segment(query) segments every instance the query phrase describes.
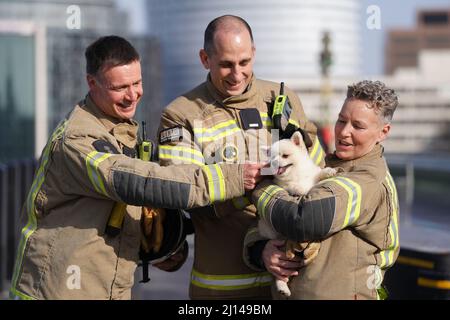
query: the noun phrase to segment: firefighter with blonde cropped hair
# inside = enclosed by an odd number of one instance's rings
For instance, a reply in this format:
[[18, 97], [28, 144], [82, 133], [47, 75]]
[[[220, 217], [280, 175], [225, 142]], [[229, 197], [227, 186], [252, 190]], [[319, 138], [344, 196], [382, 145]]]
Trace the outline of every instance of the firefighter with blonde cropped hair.
[[[315, 260], [298, 270], [298, 275], [289, 279], [286, 275], [286, 263], [279, 259], [277, 249], [267, 245], [261, 253], [255, 241], [246, 243], [244, 248], [249, 258], [246, 262], [256, 270], [267, 269], [277, 278], [288, 282], [292, 294], [289, 299], [385, 299], [388, 293], [383, 285], [384, 274], [395, 262], [399, 253], [399, 209], [396, 187], [383, 154], [384, 150], [381, 143], [387, 138], [391, 128], [391, 121], [399, 100], [394, 91], [379, 81], [369, 81], [365, 80], [348, 87], [347, 96], [336, 121], [334, 130], [336, 151], [325, 158], [327, 166], [338, 169], [337, 175], [318, 183], [305, 195], [299, 198], [292, 197], [283, 189], [273, 184], [271, 180], [261, 182], [253, 193], [253, 203], [257, 206], [261, 218], [272, 225], [275, 230], [289, 240], [304, 242], [316, 241], [321, 245]], [[274, 297], [280, 299], [285, 298], [274, 290]]]

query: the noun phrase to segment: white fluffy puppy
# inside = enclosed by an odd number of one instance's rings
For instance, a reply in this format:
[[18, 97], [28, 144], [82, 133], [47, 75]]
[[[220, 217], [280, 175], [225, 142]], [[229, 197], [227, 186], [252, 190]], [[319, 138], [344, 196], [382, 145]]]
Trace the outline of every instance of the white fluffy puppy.
[[[310, 189], [317, 183], [322, 180], [336, 175], [336, 170], [328, 167], [323, 169], [316, 165], [310, 158], [301, 133], [297, 131], [292, 135], [291, 139], [285, 139], [275, 142], [270, 149], [270, 164], [273, 171], [274, 182], [294, 196], [301, 196], [307, 194]], [[314, 245], [316, 249], [309, 250], [310, 256], [305, 255], [305, 265], [311, 262], [317, 254], [320, 246], [320, 242], [304, 243], [300, 243], [288, 240], [286, 244], [286, 255], [290, 258], [294, 257], [296, 251], [304, 251], [309, 245]], [[278, 239], [283, 238], [264, 220], [259, 218], [258, 228], [261, 235], [270, 239]], [[286, 282], [277, 279], [275, 284], [278, 292], [286, 296], [290, 296], [291, 292]]]

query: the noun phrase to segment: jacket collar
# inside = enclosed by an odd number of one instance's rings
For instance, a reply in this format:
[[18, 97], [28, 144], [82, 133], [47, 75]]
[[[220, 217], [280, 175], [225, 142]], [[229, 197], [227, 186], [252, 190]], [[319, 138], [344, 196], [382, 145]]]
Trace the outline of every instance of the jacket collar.
[[106, 129], [110, 133], [120, 142], [130, 148], [134, 148], [137, 140], [137, 136], [138, 126], [137, 122], [133, 120], [123, 120], [112, 117], [106, 114], [93, 102], [92, 98], [88, 94], [85, 99], [85, 103], [84, 104], [86, 109], [97, 118]]
[[211, 80], [210, 74], [208, 74], [206, 82], [206, 86], [208, 91], [215, 100], [219, 104], [226, 107], [246, 107], [244, 106], [240, 106], [241, 103], [246, 102], [256, 96], [257, 92], [256, 83], [254, 74], [253, 73], [248, 86], [242, 94], [235, 96], [224, 98], [222, 94], [216, 89]]
[[343, 160], [337, 157], [335, 153], [331, 154], [326, 157], [326, 162], [327, 166], [336, 167], [348, 168], [363, 163], [371, 162], [376, 161], [383, 157], [384, 151], [384, 147], [380, 144], [376, 144], [370, 152], [363, 156], [359, 158], [351, 160]]

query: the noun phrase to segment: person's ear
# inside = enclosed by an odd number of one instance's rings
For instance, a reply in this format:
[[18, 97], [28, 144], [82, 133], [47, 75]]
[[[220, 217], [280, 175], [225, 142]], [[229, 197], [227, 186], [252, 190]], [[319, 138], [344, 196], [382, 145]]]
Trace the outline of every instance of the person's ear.
[[93, 75], [87, 74], [86, 78], [89, 89], [92, 90], [97, 86], [96, 81], [96, 80]]
[[380, 132], [378, 141], [377, 141], [378, 143], [384, 141], [387, 137], [390, 131], [391, 127], [390, 123], [386, 123], [388, 124], [383, 124], [383, 127], [381, 131]]
[[210, 66], [209, 65], [209, 59], [208, 55], [204, 49], [201, 49], [199, 53], [200, 60], [205, 69], [209, 70]]

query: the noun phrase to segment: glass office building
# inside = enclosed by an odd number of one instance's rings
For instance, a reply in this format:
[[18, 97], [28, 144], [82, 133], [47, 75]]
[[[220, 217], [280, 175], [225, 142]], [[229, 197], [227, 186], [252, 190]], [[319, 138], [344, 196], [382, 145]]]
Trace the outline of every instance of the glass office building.
[[158, 43], [154, 38], [146, 36], [133, 36], [128, 33], [128, 19], [126, 15], [118, 11], [114, 0], [84, 1], [79, 5], [81, 21], [79, 30], [67, 28], [68, 10], [73, 1], [0, 1], [0, 164], [15, 160], [39, 156], [50, 134], [57, 124], [71, 109], [79, 101], [87, 94], [84, 51], [87, 46], [100, 36], [114, 34], [126, 37], [137, 49], [141, 56], [143, 78], [144, 94], [136, 115], [138, 121], [147, 120], [148, 137], [155, 137], [161, 111], [160, 56]]
[[148, 31], [161, 37], [166, 92], [165, 97], [166, 102], [202, 82], [206, 79], [206, 71], [200, 63], [198, 53], [203, 44], [203, 34], [208, 23], [215, 17], [226, 14], [234, 14], [242, 17], [252, 26], [256, 49], [255, 73], [259, 78], [275, 81], [284, 81], [288, 86], [296, 83], [298, 79], [308, 77], [318, 77], [320, 73], [319, 55], [321, 50], [323, 33], [329, 31], [331, 38], [331, 50], [333, 54], [333, 64], [330, 71], [330, 77], [346, 77], [359, 75], [361, 70], [361, 55], [362, 51], [360, 35], [361, 5], [358, 0], [325, 0], [303, 1], [277, 0], [227, 0], [211, 0], [207, 1], [189, 0], [178, 1], [174, 0], [149, 0], [147, 8], [148, 16]]

